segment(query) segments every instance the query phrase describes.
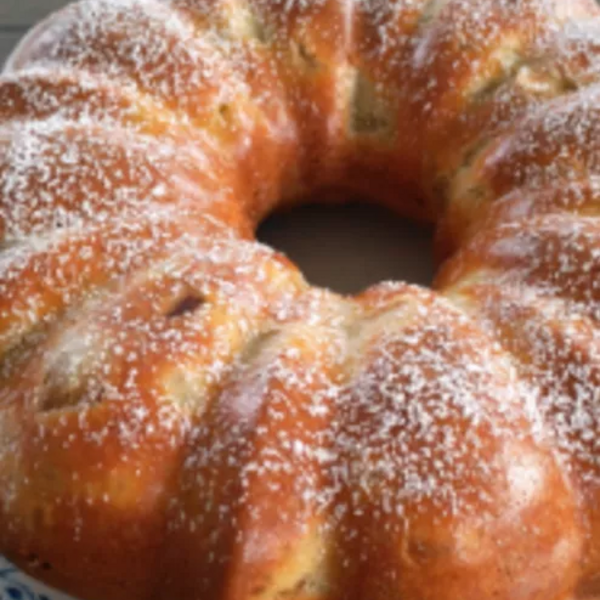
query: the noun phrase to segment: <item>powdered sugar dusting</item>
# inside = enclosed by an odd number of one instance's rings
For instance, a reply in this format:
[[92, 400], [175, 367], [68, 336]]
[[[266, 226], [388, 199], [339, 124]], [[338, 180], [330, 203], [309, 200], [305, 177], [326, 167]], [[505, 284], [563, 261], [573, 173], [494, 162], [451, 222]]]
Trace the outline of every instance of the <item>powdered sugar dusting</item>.
[[537, 403], [557, 437], [557, 448], [578, 477], [596, 486], [600, 485], [600, 462], [595, 432], [600, 428], [600, 399], [598, 395], [599, 333], [600, 308], [597, 271], [600, 267], [600, 230], [594, 218], [549, 215], [544, 217], [528, 219], [527, 225], [504, 225], [495, 239], [488, 238], [484, 252], [491, 269], [500, 268], [494, 286], [484, 281], [459, 286], [482, 317], [487, 328], [498, 333], [503, 344], [518, 360], [523, 375], [538, 392]]
[[31, 234], [39, 234], [50, 229], [82, 227], [84, 223], [105, 221], [118, 211], [141, 211], [141, 205], [148, 203], [190, 202], [194, 200], [218, 205], [227, 190], [218, 188], [210, 176], [193, 176], [209, 158], [197, 146], [178, 144], [157, 143], [153, 138], [129, 134], [125, 131], [113, 130], [110, 134], [96, 123], [79, 120], [77, 124], [66, 123], [59, 115], [49, 119], [5, 128], [0, 134], [5, 139], [0, 157], [1, 187], [0, 221], [6, 242]]
[[[337, 580], [371, 571], [362, 597], [415, 597], [410, 584], [441, 600], [446, 592], [440, 573], [452, 572], [458, 589], [490, 589], [507, 598], [534, 573], [557, 573], [566, 595], [575, 589], [582, 521], [595, 549], [597, 524], [587, 509], [600, 493], [600, 405], [598, 277], [600, 239], [594, 211], [597, 183], [598, 13], [587, 0], [220, 0], [85, 0], [50, 18], [21, 43], [0, 83], [0, 513], [8, 528], [0, 546], [11, 552], [12, 536], [35, 522], [37, 539], [65, 541], [60, 555], [79, 556], [73, 548], [97, 547], [100, 523], [124, 532], [123, 548], [105, 557], [114, 573], [123, 575], [132, 539], [142, 565], [176, 565], [180, 597], [340, 597]], [[399, 171], [411, 171], [436, 213], [453, 212], [473, 230], [449, 270], [447, 296], [400, 284], [382, 284], [353, 299], [310, 288], [286, 258], [252, 240], [251, 226], [270, 207], [370, 160], [372, 154]], [[534, 597], [547, 597], [553, 581], [535, 582]], [[570, 189], [568, 199], [551, 195], [560, 184]]]

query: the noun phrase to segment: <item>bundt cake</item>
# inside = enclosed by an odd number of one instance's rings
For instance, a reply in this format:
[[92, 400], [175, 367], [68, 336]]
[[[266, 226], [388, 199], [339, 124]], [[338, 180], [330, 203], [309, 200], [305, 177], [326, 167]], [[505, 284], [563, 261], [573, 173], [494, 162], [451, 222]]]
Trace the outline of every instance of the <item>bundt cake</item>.
[[[600, 591], [600, 10], [592, 0], [86, 0], [52, 16], [28, 35], [8, 60], [0, 85], [0, 552], [34, 576], [86, 600], [595, 600]], [[290, 261], [254, 239], [257, 226], [269, 213], [318, 195], [338, 200], [357, 194], [411, 218], [434, 221], [440, 269], [432, 289], [385, 282], [351, 298], [310, 286]]]

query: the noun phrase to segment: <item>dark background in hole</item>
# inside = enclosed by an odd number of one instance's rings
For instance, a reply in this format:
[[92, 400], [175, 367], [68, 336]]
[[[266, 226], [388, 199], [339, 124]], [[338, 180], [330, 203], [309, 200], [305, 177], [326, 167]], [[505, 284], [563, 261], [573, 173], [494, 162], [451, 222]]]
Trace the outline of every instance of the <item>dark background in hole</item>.
[[353, 203], [341, 206], [314, 204], [304, 205], [288, 211], [273, 214], [262, 223], [257, 234], [258, 239], [284, 253], [302, 270], [307, 280], [312, 284], [328, 288], [342, 294], [354, 294], [382, 281], [391, 280], [420, 284], [426, 286], [430, 285], [435, 271], [432, 253], [433, 228], [404, 219], [387, 209], [362, 203]]

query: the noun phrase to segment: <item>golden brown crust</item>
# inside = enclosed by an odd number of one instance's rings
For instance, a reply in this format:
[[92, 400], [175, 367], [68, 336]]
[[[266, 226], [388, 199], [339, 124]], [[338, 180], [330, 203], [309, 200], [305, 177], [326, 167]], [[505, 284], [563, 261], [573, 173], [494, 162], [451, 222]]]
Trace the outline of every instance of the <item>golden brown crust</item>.
[[[0, 550], [23, 569], [86, 600], [284, 600], [576, 600], [600, 595], [599, 342], [598, 107], [598, 8], [592, 0], [88, 0], [54, 15], [29, 35], [9, 60], [0, 91]], [[437, 221], [440, 256], [448, 257], [431, 292], [401, 284], [382, 284], [352, 299], [309, 287], [290, 261], [253, 241], [253, 228], [270, 210], [332, 188], [362, 195], [414, 218]]]

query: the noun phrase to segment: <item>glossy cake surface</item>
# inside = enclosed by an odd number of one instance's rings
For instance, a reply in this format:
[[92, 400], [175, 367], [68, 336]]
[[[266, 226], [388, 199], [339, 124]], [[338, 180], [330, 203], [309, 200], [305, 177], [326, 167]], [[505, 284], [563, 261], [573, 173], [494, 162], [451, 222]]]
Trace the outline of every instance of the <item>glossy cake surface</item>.
[[[85, 600], [594, 600], [600, 597], [600, 90], [600, 12], [593, 0], [85, 0], [54, 15], [31, 32], [11, 57], [0, 80], [0, 552], [33, 575]], [[356, 193], [411, 218], [435, 222], [441, 267], [432, 289], [385, 282], [354, 298], [311, 287], [291, 261], [255, 240], [256, 225], [270, 212], [334, 190], [334, 198]]]

